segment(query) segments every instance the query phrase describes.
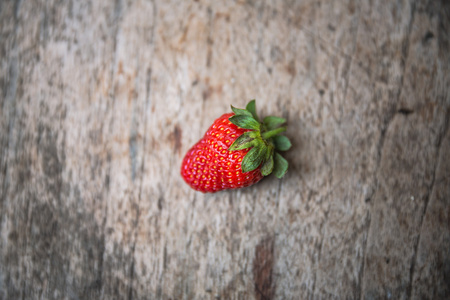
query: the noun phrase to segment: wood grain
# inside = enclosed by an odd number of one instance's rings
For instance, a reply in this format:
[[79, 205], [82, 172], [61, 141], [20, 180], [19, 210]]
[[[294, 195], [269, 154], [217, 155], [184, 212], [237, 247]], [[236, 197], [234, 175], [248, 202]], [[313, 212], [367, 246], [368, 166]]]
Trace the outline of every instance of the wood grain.
[[[450, 116], [450, 7], [447, 1], [418, 0], [382, 1], [205, 1], [21, 1], [0, 1], [0, 299], [445, 299], [449, 297], [450, 259], [450, 154], [449, 120]], [[215, 118], [228, 111], [230, 103], [241, 108], [251, 99], [256, 99], [259, 115], [279, 115], [288, 119], [288, 135], [294, 147], [285, 154], [291, 166], [284, 179], [267, 178], [254, 187], [205, 195], [189, 189], [178, 173], [184, 153], [198, 140]]]

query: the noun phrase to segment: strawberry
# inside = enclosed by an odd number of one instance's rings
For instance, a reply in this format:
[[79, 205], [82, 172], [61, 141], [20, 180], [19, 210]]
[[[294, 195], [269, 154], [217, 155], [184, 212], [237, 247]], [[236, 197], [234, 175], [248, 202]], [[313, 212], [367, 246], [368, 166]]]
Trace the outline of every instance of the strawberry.
[[186, 154], [183, 160], [181, 168], [181, 174], [185, 181], [195, 190], [212, 193], [226, 189], [235, 189], [252, 185], [273, 172], [277, 178], [283, 177], [287, 170], [289, 163], [275, 150], [286, 151], [292, 146], [288, 138], [278, 134], [285, 131], [287, 127], [279, 127], [287, 121], [283, 118], [270, 116], [265, 118], [261, 124], [256, 113], [255, 100], [251, 100], [245, 109], [239, 109], [231, 106], [233, 113], [227, 113], [215, 120], [202, 139], [195, 144]]

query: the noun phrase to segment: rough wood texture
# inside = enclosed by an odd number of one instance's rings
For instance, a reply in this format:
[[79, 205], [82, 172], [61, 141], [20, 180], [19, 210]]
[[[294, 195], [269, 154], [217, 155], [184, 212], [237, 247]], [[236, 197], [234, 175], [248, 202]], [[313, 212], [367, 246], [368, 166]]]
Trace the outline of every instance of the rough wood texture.
[[[450, 130], [450, 6], [448, 1], [421, 0], [343, 1], [187, 1], [0, 1], [0, 234], [0, 299], [367, 299], [442, 299], [450, 297]], [[286, 154], [291, 169], [284, 179], [267, 178], [253, 188], [207, 195], [192, 191], [178, 174], [183, 155], [214, 119], [229, 110], [229, 103], [241, 107], [256, 97], [259, 113], [285, 116], [290, 124], [287, 133], [295, 146]]]

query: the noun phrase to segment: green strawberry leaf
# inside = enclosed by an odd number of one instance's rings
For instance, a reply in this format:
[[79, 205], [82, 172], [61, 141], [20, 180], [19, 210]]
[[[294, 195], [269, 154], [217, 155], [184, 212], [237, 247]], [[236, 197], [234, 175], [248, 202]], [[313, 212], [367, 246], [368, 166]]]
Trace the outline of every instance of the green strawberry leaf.
[[267, 161], [263, 163], [262, 167], [261, 168], [261, 172], [263, 176], [267, 176], [272, 173], [274, 166], [274, 162], [273, 155], [271, 155]]
[[242, 161], [241, 168], [243, 173], [252, 171], [260, 167], [261, 173], [264, 176], [274, 173], [276, 177], [281, 178], [286, 174], [288, 167], [288, 162], [279, 154], [274, 152], [274, 150], [283, 151], [290, 149], [292, 145], [288, 138], [279, 134], [286, 131], [286, 127], [280, 127], [286, 122], [285, 118], [270, 116], [263, 119], [263, 124], [260, 123], [256, 110], [255, 100], [252, 100], [247, 104], [246, 109], [242, 109], [230, 106], [235, 115], [229, 118], [230, 122], [241, 128], [252, 130], [244, 133], [235, 140], [228, 150], [231, 151], [236, 151], [251, 148]]
[[246, 132], [237, 138], [229, 148], [228, 151], [233, 151], [245, 149], [254, 146], [254, 141], [257, 135], [255, 131], [248, 131], [250, 132]]
[[286, 119], [278, 117], [273, 116], [269, 116], [264, 118], [263, 122], [267, 129], [267, 130], [271, 130], [276, 128], [279, 126], [280, 126], [286, 122]]
[[282, 132], [286, 131], [286, 127], [280, 127], [275, 129], [261, 133], [261, 137], [265, 140], [269, 140], [268, 139], [276, 136]]
[[236, 108], [231, 105], [231, 107], [232, 111], [236, 114], [234, 115], [246, 115], [252, 117], [252, 113], [249, 111], [245, 109], [242, 109]]
[[272, 138], [273, 143], [276, 149], [280, 151], [286, 151], [290, 149], [292, 145], [290, 141], [286, 136], [278, 135]]
[[259, 122], [259, 120], [256, 110], [256, 106], [254, 98], [253, 100], [252, 100], [247, 104], [246, 109], [248, 111], [252, 114], [255, 120]]
[[267, 146], [262, 142], [261, 142], [251, 149], [246, 155], [242, 161], [241, 168], [243, 173], [249, 172], [254, 170], [259, 167], [265, 156], [267, 150]]
[[239, 127], [244, 129], [248, 129], [259, 130], [260, 128], [260, 123], [253, 118], [252, 116], [244, 115], [236, 115], [229, 118], [229, 121]]
[[288, 163], [280, 154], [276, 153], [275, 152], [274, 159], [274, 167], [273, 171], [274, 175], [278, 178], [282, 178], [286, 173], [288, 168]]

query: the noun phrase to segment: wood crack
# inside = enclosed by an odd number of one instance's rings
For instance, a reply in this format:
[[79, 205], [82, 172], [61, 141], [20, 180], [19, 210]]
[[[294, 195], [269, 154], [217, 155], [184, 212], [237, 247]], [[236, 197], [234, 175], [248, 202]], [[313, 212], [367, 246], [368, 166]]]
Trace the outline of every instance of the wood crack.
[[[131, 259], [132, 261], [130, 269], [129, 287], [128, 294], [128, 298], [129, 300], [133, 299], [133, 285], [135, 273], [135, 265], [136, 261], [135, 256], [135, 251], [138, 235], [138, 228], [140, 217], [140, 208], [142, 196], [142, 190], [144, 178], [145, 167], [145, 163], [147, 155], [146, 146], [147, 142], [148, 126], [148, 118], [144, 116], [143, 148], [143, 155], [141, 164], [140, 169], [140, 177], [137, 208], [135, 223], [133, 227], [133, 240], [131, 250]], [[151, 65], [146, 74], [146, 90], [144, 112], [148, 112], [150, 108], [151, 104], [151, 87], [152, 69], [153, 59]], [[154, 54], [154, 39], [156, 24], [156, 5], [153, 1], [153, 18], [152, 31], [150, 39], [150, 43], [152, 46], [152, 51]], [[139, 59], [137, 59], [137, 68], [139, 68]]]
[[[390, 108], [386, 113], [385, 111], [386, 116], [385, 121], [382, 127], [379, 141], [377, 147], [377, 159], [375, 171], [374, 173], [376, 177], [375, 180], [375, 193], [378, 188], [379, 184], [379, 177], [378, 175], [381, 162], [382, 155], [382, 151], [384, 147], [385, 140], [387, 132], [394, 118], [397, 113], [397, 103], [399, 102], [401, 94], [403, 87], [405, 75], [406, 63], [409, 53], [410, 39], [412, 31], [412, 27], [414, 22], [415, 10], [415, 1], [411, 5], [411, 12], [410, 21], [408, 25], [408, 33], [403, 44], [402, 49], [402, 56], [401, 65], [402, 69], [400, 83], [397, 93], [396, 98], [396, 103], [392, 103]], [[363, 265], [361, 269], [362, 274], [359, 276], [361, 281], [360, 284], [360, 289], [359, 291], [360, 299], [363, 299], [364, 281], [363, 283], [366, 267], [366, 263], [367, 245], [370, 238], [371, 224], [371, 210], [369, 210], [369, 220], [367, 228], [367, 236], [366, 241], [364, 245], [363, 252]]]
[[[103, 282], [104, 265], [106, 257], [105, 258], [106, 236], [106, 226], [108, 218], [109, 206], [109, 201], [106, 201], [101, 227], [102, 246], [100, 250], [99, 257], [101, 254], [101, 258], [99, 262], [98, 279], [99, 282], [98, 289], [103, 296], [103, 288], [104, 280]], [[112, 102], [111, 106], [111, 111], [114, 111], [116, 94], [115, 93], [114, 85], [115, 75], [114, 64], [111, 64], [110, 71], [110, 79], [108, 83], [109, 88], [108, 91], [108, 96], [106, 99], [106, 106], [108, 107], [110, 102]], [[105, 180], [106, 192], [106, 198], [109, 198], [110, 192], [111, 165], [112, 157], [111, 150], [107, 149]], [[115, 62], [117, 58], [117, 43], [119, 30], [119, 26], [118, 24], [113, 27], [113, 43], [112, 50], [113, 62]], [[114, 2], [113, 13], [113, 18], [112, 23], [115, 25], [120, 18], [122, 13], [122, 9], [119, 0]], [[112, 135], [113, 131], [113, 125], [114, 117], [109, 122], [109, 134]], [[102, 121], [102, 127], [105, 122]]]
[[[10, 81], [6, 89], [6, 99], [2, 101], [3, 103], [2, 111], [10, 110], [6, 116], [10, 116], [9, 120], [5, 118], [9, 121], [7, 126], [8, 132], [5, 136], [6, 142], [6, 146], [4, 149], [4, 159], [5, 161], [2, 172], [3, 173], [2, 192], [0, 200], [2, 207], [6, 198], [9, 182], [8, 178], [9, 158], [9, 150], [12, 146], [13, 129], [14, 127], [16, 116], [16, 103], [17, 85], [19, 77], [19, 61], [18, 52], [17, 39], [14, 39], [11, 51], [12, 55], [12, 58], [9, 65]], [[17, 34], [19, 26], [19, 19], [18, 14], [22, 1], [16, 1], [14, 8], [14, 32], [16, 36]]]
[[[350, 77], [351, 70], [358, 41], [358, 34], [360, 23], [360, 12], [361, 10], [359, 5], [358, 7], [358, 14], [354, 36], [355, 36], [354, 41], [353, 50], [348, 59], [348, 68], [347, 73], [345, 79], [345, 85], [344, 90], [343, 101], [345, 101], [347, 96], [348, 89]], [[341, 106], [340, 117], [342, 117], [343, 113], [343, 106]], [[339, 120], [339, 126], [341, 121], [342, 120]]]
[[[313, 293], [312, 294], [313, 299], [316, 294], [316, 285], [317, 273], [319, 266], [323, 250], [323, 243], [325, 238], [325, 234], [322, 234], [320, 242], [318, 246], [319, 250], [317, 256], [316, 266], [315, 268], [313, 284], [312, 289]], [[324, 212], [324, 216], [323, 220], [319, 226], [319, 232], [323, 233], [322, 232], [324, 227], [327, 222], [329, 211], [330, 213], [330, 208], [331, 206], [329, 202], [326, 211]], [[324, 198], [327, 200], [332, 193], [332, 191], [336, 188], [332, 188], [327, 194]]]
[[371, 215], [369, 210], [367, 214], [368, 221], [365, 229], [366, 235], [365, 239], [363, 242], [362, 251], [363, 251], [362, 255], [361, 264], [360, 270], [358, 276], [358, 281], [359, 289], [357, 292], [357, 297], [355, 298], [362, 299], [363, 297], [362, 291], [363, 283], [363, 277], [365, 270], [365, 262], [367, 250], [367, 242], [369, 238], [369, 231], [371, 224]]
[[447, 109], [444, 125], [441, 134], [438, 136], [436, 150], [437, 154], [433, 157], [436, 157], [433, 173], [430, 185], [427, 192], [425, 196], [425, 201], [423, 210], [420, 217], [418, 237], [415, 241], [413, 251], [413, 255], [410, 267], [409, 276], [409, 284], [407, 292], [408, 297], [406, 298], [411, 299], [412, 295], [413, 283], [413, 278], [417, 261], [417, 256], [418, 248], [420, 244], [423, 227], [424, 219], [427, 213], [430, 200], [431, 196], [432, 196], [436, 181], [436, 174], [441, 160], [441, 154], [442, 142], [446, 135], [448, 131], [449, 123], [449, 119], [450, 109]]

